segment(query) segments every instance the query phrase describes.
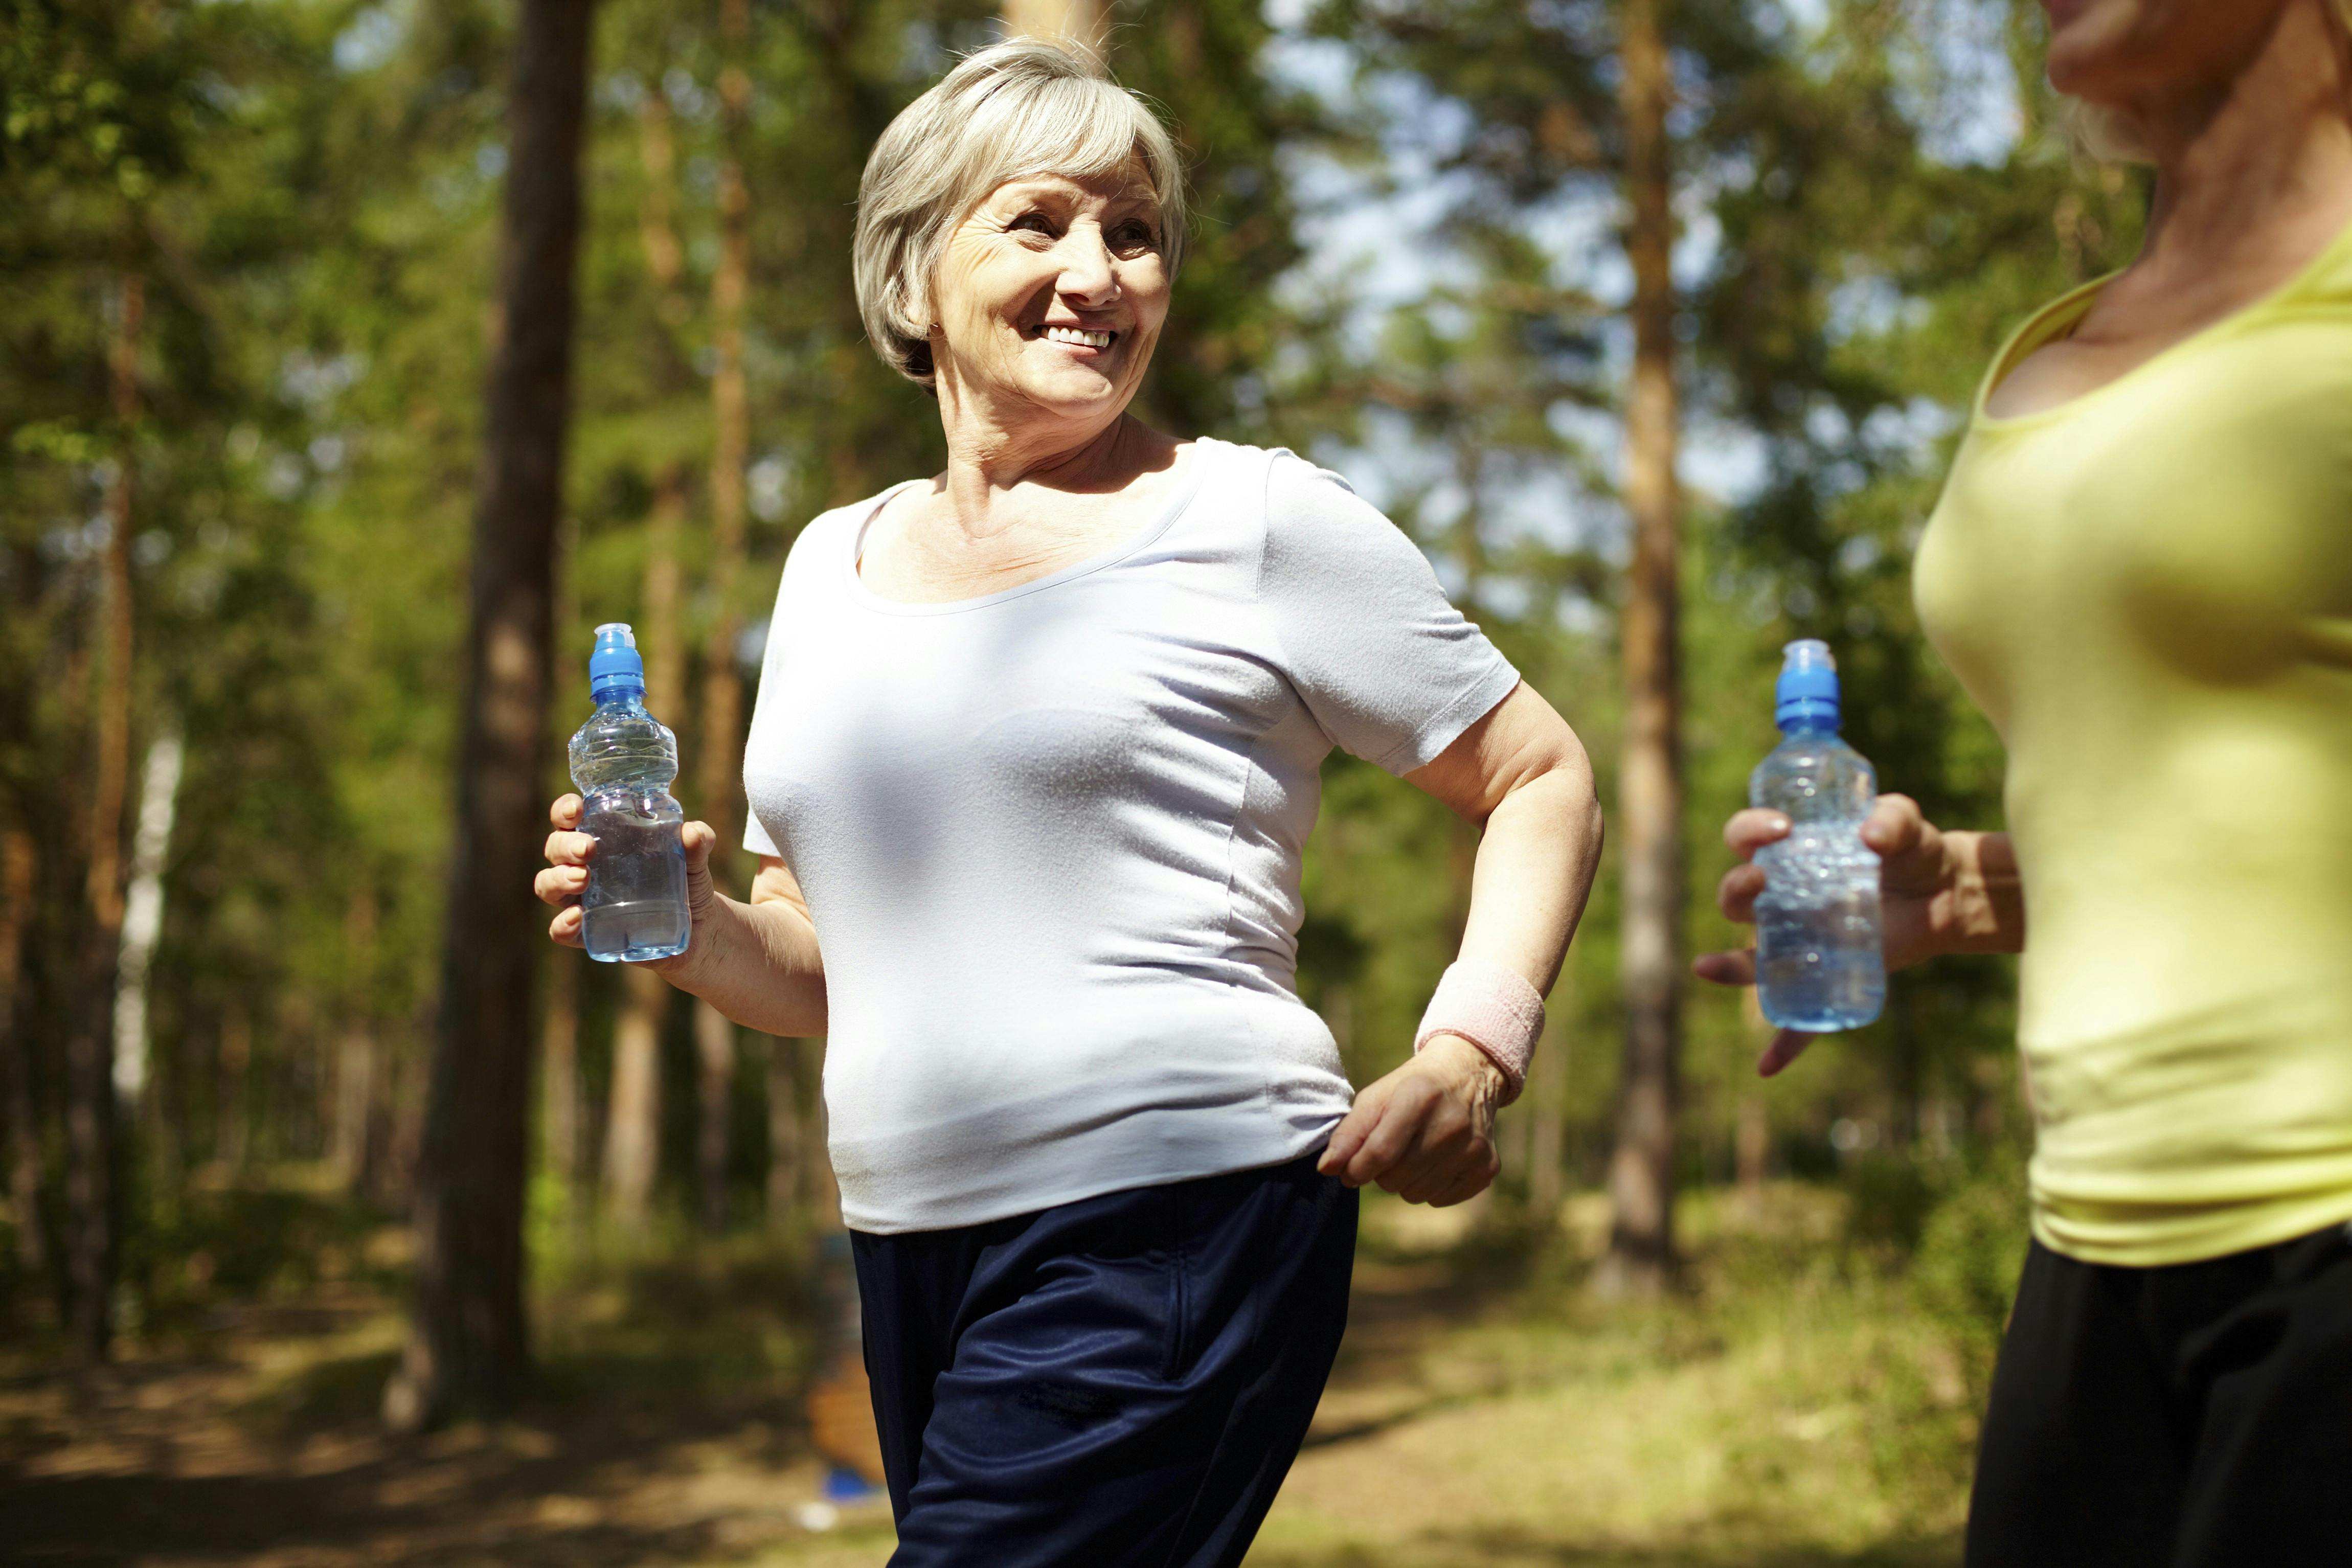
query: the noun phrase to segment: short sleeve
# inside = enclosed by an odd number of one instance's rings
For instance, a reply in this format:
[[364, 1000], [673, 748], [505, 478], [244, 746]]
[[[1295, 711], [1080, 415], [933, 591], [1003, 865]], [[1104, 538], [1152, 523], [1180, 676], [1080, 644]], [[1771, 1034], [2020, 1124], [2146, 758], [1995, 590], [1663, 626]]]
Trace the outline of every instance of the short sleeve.
[[1404, 533], [1338, 476], [1286, 452], [1275, 454], [1267, 476], [1265, 538], [1257, 598], [1272, 620], [1286, 674], [1321, 729], [1337, 746], [1392, 773], [1403, 774], [1428, 763], [1517, 685], [1519, 674], [1486, 637], [1448, 601], [1427, 559]]
[[792, 646], [791, 632], [805, 621], [803, 595], [810, 591], [808, 580], [817, 559], [838, 541], [839, 531], [871, 510], [878, 497], [819, 514], [804, 526], [788, 551], [769, 623], [743, 754], [743, 779], [747, 809], [741, 843], [744, 850], [758, 856], [788, 858], [760, 818], [752, 779], [772, 758], [773, 716], [770, 711], [771, 695], [783, 684], [777, 674]]

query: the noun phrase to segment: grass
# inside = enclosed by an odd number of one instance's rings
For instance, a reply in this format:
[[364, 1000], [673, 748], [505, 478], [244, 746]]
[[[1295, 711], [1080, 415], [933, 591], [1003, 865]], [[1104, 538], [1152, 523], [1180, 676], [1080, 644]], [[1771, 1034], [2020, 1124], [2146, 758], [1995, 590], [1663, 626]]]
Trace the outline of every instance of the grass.
[[[1769, 1193], [1754, 1220], [1723, 1199], [1701, 1196], [1683, 1211], [1693, 1256], [1689, 1294], [1659, 1305], [1601, 1305], [1582, 1288], [1597, 1241], [1589, 1204], [1563, 1229], [1570, 1242], [1540, 1253], [1519, 1279], [1420, 1325], [1385, 1366], [1348, 1365], [1250, 1560], [1263, 1568], [1432, 1568], [1554, 1564], [1935, 1564], [1957, 1563], [1974, 1406], [1948, 1329], [1922, 1308], [1885, 1254], [1850, 1245], [1839, 1196], [1795, 1186]], [[1355, 1437], [1328, 1420], [1347, 1405], [1383, 1399], [1396, 1409], [1357, 1417]], [[1378, 1321], [1381, 1279], [1376, 1239], [1360, 1298]]]
[[[1905, 1185], [1882, 1172], [1841, 1189], [1784, 1183], [1750, 1203], [1701, 1192], [1678, 1212], [1690, 1262], [1686, 1291], [1662, 1303], [1602, 1305], [1584, 1288], [1606, 1218], [1589, 1196], [1540, 1222], [1497, 1208], [1438, 1214], [1370, 1197], [1348, 1342], [1316, 1426], [1249, 1561], [1256, 1568], [1929, 1568], [1956, 1563], [1975, 1412], [2017, 1249], [2013, 1204], [1995, 1179]], [[539, 1397], [518, 1419], [402, 1440], [384, 1436], [373, 1415], [401, 1334], [396, 1292], [375, 1270], [250, 1270], [268, 1291], [155, 1315], [204, 1332], [156, 1337], [113, 1372], [74, 1375], [20, 1354], [0, 1364], [0, 1510], [26, 1562], [341, 1564], [765, 1564], [779, 1568], [880, 1568], [892, 1548], [887, 1513], [869, 1506], [825, 1523], [798, 1399], [812, 1365], [800, 1249], [748, 1236], [695, 1243], [679, 1235], [635, 1251], [558, 1257], [541, 1278]], [[392, 1259], [393, 1239], [335, 1235], [353, 1259]]]

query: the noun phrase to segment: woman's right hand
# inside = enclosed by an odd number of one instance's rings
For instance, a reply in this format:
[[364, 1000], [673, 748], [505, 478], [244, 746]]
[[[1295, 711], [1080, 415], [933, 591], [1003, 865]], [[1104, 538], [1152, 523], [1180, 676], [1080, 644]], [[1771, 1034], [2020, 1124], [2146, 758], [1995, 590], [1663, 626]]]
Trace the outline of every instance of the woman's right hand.
[[578, 793], [567, 793], [552, 802], [549, 818], [556, 831], [548, 835], [543, 852], [550, 865], [534, 875], [533, 894], [557, 910], [549, 928], [550, 938], [562, 945], [583, 947], [582, 900], [588, 882], [587, 863], [597, 843], [593, 836], [577, 831], [585, 804]]
[[[555, 830], [547, 839], [543, 852], [551, 865], [534, 875], [534, 895], [557, 910], [548, 933], [556, 943], [577, 947], [584, 946], [581, 901], [588, 882], [588, 862], [597, 845], [593, 836], [578, 831], [585, 805], [578, 793], [567, 793], [552, 802], [549, 818]], [[680, 831], [687, 862], [688, 906], [698, 932], [702, 925], [707, 904], [715, 894], [708, 866], [716, 840], [715, 831], [701, 821], [688, 821]], [[650, 967], [658, 969], [683, 964], [686, 954], [674, 958], [656, 961]]]
[[[2022, 950], [2023, 915], [2015, 864], [2006, 833], [1947, 833], [1927, 820], [1915, 800], [1897, 794], [1881, 795], [1862, 831], [1863, 840], [1881, 859], [1881, 919], [1885, 965], [1890, 973], [1947, 952]], [[1790, 819], [1778, 811], [1752, 809], [1738, 812], [1726, 824], [1725, 838], [1742, 862], [1724, 876], [1717, 890], [1717, 904], [1727, 918], [1745, 925], [1755, 923], [1755, 902], [1765, 888], [1765, 873], [1751, 862], [1756, 852], [1790, 831]], [[1743, 986], [1756, 983], [1753, 947], [1704, 955], [1693, 964], [1698, 977], [1718, 984]], [[1759, 1072], [1772, 1076], [1801, 1054], [1815, 1036], [1783, 1029], [1759, 1061]]]

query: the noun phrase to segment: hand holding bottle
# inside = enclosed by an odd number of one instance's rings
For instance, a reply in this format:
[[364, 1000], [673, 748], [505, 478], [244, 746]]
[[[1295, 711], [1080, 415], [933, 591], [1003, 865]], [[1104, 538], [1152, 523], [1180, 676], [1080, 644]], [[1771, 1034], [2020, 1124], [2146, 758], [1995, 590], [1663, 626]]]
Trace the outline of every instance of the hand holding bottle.
[[[1885, 968], [1891, 972], [1946, 953], [2021, 951], [2024, 929], [2022, 893], [2013, 852], [2006, 833], [1946, 832], [1927, 820], [1916, 802], [1905, 795], [1881, 794], [1861, 831], [1864, 844], [1879, 856], [1881, 924]], [[1792, 824], [1779, 811], [1751, 809], [1736, 813], [1726, 825], [1725, 839], [1743, 862], [1726, 874], [1717, 890], [1717, 905], [1727, 919], [1752, 925], [1756, 901], [1766, 886], [1764, 871], [1751, 862], [1758, 850], [1786, 838]], [[1698, 977], [1723, 985], [1750, 985], [1756, 980], [1755, 950], [1748, 948], [1704, 955], [1693, 964]], [[1794, 1060], [1817, 1036], [1783, 1029], [1759, 1061], [1759, 1072], [1770, 1077]]]
[[604, 962], [656, 962], [685, 953], [691, 938], [688, 873], [682, 844], [684, 812], [667, 789], [679, 769], [676, 736], [645, 708], [645, 669], [629, 626], [615, 622], [598, 627], [589, 669], [595, 711], [572, 738], [567, 751], [581, 805], [572, 827], [594, 845], [593, 859], [582, 855], [584, 880], [578, 892], [582, 944], [592, 957]]
[[[534, 877], [533, 894], [557, 910], [549, 926], [549, 936], [560, 945], [584, 947], [583, 898], [588, 886], [590, 863], [599, 846], [595, 837], [580, 830], [585, 804], [579, 793], [567, 793], [552, 802], [549, 817], [554, 829], [546, 841], [544, 854], [550, 864]], [[708, 866], [718, 839], [714, 829], [700, 821], [687, 821], [679, 831], [686, 873], [686, 904], [698, 923], [716, 894]], [[651, 962], [656, 968], [672, 969], [688, 962], [686, 954]]]

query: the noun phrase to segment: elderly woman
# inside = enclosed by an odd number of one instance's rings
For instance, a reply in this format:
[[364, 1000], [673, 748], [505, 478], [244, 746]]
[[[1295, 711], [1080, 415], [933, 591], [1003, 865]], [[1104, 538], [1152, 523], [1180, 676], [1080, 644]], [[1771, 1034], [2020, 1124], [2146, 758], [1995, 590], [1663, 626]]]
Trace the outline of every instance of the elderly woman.
[[[1982, 1568], [2194, 1568], [2347, 1561], [2352, 1550], [2352, 5], [2343, 0], [2047, 0], [2050, 79], [2079, 100], [2093, 145], [2156, 163], [2155, 204], [2139, 257], [2033, 316], [1996, 358], [1916, 560], [1916, 591], [1926, 630], [2007, 741], [2009, 832], [1938, 831], [1907, 799], [1885, 797], [1864, 834], [1882, 855], [1890, 967], [1956, 951], [2023, 951], [2019, 1035], [2039, 1137], [2030, 1173], [2033, 1239], [1991, 1391], [1969, 1526], [1968, 1562]], [[1784, 818], [1746, 811], [1727, 830], [1743, 855], [1788, 831]], [[1721, 887], [1727, 915], [1749, 920], [1761, 873], [1742, 866]], [[1702, 959], [1709, 978], [1745, 983], [1748, 954]], [[1805, 1042], [1784, 1035], [1763, 1063], [1777, 1071]]]
[[[866, 1353], [903, 1564], [1237, 1563], [1305, 1434], [1344, 1326], [1359, 1186], [1372, 1180], [1412, 1201], [1461, 1202], [1492, 1179], [1491, 1116], [1517, 1089], [1597, 858], [1601, 826], [1586, 758], [1568, 727], [1445, 599], [1418, 550], [1341, 481], [1287, 454], [1160, 434], [1128, 414], [1163, 326], [1185, 234], [1178, 152], [1150, 112], [1092, 66], [1049, 44], [1010, 43], [968, 58], [886, 131], [864, 173], [854, 261], [860, 305], [877, 351], [938, 400], [949, 465], [814, 519], [792, 550], [779, 593], [744, 768], [761, 871], [748, 905], [715, 894], [704, 872], [709, 831], [690, 824], [694, 938], [664, 973], [745, 1025], [781, 1035], [825, 1034], [830, 1141], [864, 1301]], [[1318, 766], [1335, 744], [1405, 777], [1485, 829], [1460, 958], [1440, 984], [1409, 1062], [1351, 1098], [1331, 1035], [1294, 991], [1301, 852], [1318, 811]], [[559, 831], [538, 889], [551, 904], [575, 900], [592, 843]], [[579, 915], [564, 907], [551, 933], [576, 942]]]

